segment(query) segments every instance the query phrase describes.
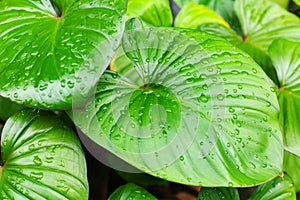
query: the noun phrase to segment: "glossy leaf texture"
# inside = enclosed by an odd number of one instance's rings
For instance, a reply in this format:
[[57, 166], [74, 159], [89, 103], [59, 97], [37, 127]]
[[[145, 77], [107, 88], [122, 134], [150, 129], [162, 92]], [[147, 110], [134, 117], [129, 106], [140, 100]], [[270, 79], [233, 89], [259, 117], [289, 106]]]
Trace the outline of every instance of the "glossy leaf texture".
[[300, 158], [297, 156], [290, 153], [286, 151], [285, 150], [284, 157], [284, 170], [291, 178], [292, 179], [295, 186], [296, 192], [299, 192], [300, 190], [300, 167], [299, 169], [300, 163]]
[[212, 24], [201, 26], [200, 29], [226, 38], [235, 45], [245, 51], [254, 58], [254, 59], [277, 84], [277, 77], [268, 54], [268, 48], [272, 41], [279, 38], [283, 38], [295, 41], [299, 41], [300, 37], [300, 19], [275, 3], [267, 0], [262, 0], [260, 4], [253, 0], [237, 0], [234, 5], [236, 14], [240, 22], [242, 29], [242, 34], [241, 36], [237, 33], [224, 27]]
[[72, 129], [68, 127], [56, 116], [50, 113], [34, 111], [25, 109], [12, 116], [5, 124], [1, 137], [1, 161], [2, 165], [0, 169], [0, 199], [54, 199], [77, 199], [88, 200], [88, 185], [85, 158], [79, 142]]
[[280, 117], [283, 127], [284, 140], [285, 144], [285, 149], [299, 156], [300, 156], [300, 120], [297, 111], [300, 111], [300, 43], [283, 40], [277, 40], [272, 43], [269, 49], [270, 56], [275, 67], [279, 81], [278, 96], [280, 107], [281, 108]]
[[129, 183], [120, 187], [115, 191], [114, 191], [108, 199], [109, 200], [142, 200], [140, 199], [147, 200], [157, 200], [156, 198], [144, 189], [132, 183]]
[[204, 187], [203, 189], [202, 187], [198, 196], [197, 200], [240, 200], [239, 194], [237, 189], [235, 188], [207, 188]]
[[76, 1], [64, 0], [60, 1], [40, 0], [36, 1], [32, 0], [17, 1], [3, 0], [0, 3], [0, 73], [1, 77], [0, 82], [0, 94], [16, 102], [37, 108], [52, 109], [67, 109], [73, 106], [81, 107], [85, 102], [80, 100], [74, 103], [72, 100], [83, 99], [88, 96], [91, 89], [95, 85], [99, 78], [110, 62], [115, 50], [119, 44], [124, 29], [125, 19], [126, 0], [86, 0]]
[[229, 27], [228, 23], [221, 17], [212, 10], [207, 7], [203, 5], [199, 5], [193, 2], [192, 2], [185, 4], [176, 17], [175, 22], [175, 26], [177, 27], [188, 28], [197, 29], [201, 24], [210, 23], [218, 23], [223, 25]]
[[255, 62], [246, 54], [221, 38], [191, 30], [147, 26], [139, 20], [129, 20], [127, 25], [123, 41], [123, 47], [126, 55], [134, 65], [135, 70], [129, 70], [136, 75], [106, 71], [99, 81], [94, 101], [91, 101], [85, 111], [74, 111], [70, 113], [76, 125], [94, 141], [137, 168], [147, 173], [164, 179], [191, 185], [216, 186], [247, 186], [259, 184], [281, 174], [282, 152], [282, 138], [277, 118], [278, 114], [278, 106], [276, 94], [271, 90], [274, 86], [270, 80]]
[[129, 0], [128, 2], [127, 19], [135, 18], [139, 18], [146, 22], [156, 26], [168, 26], [166, 27], [172, 26], [172, 20], [173, 22], [171, 7], [170, 9], [170, 4], [168, 0], [149, 0], [145, 1], [137, 0]]
[[22, 106], [12, 102], [8, 99], [4, 98], [0, 96], [0, 119], [4, 121], [5, 121], [12, 115], [25, 107]]
[[296, 194], [294, 184], [293, 185], [291, 178], [286, 175], [282, 178], [283, 177], [278, 177], [273, 180], [266, 183], [258, 187], [258, 189], [253, 193], [249, 199], [250, 200], [296, 200]]

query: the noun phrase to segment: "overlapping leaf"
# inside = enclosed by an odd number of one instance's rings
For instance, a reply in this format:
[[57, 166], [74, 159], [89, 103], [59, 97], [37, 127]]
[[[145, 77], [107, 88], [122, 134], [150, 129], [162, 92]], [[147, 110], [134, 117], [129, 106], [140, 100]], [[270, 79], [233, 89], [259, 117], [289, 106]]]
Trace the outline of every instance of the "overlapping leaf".
[[234, 188], [201, 188], [200, 192], [198, 196], [197, 200], [240, 200], [238, 190]]
[[278, 107], [276, 95], [272, 90], [274, 86], [257, 64], [247, 55], [222, 39], [205, 33], [179, 29], [151, 27], [147, 26], [138, 20], [129, 20], [127, 24], [126, 33], [123, 40], [123, 47], [127, 56], [133, 64], [135, 70], [130, 70], [133, 74], [106, 71], [98, 83], [95, 99], [89, 103], [86, 111], [73, 111], [72, 117], [76, 125], [95, 142], [141, 170], [164, 179], [187, 184], [210, 186], [247, 186], [259, 184], [281, 174], [282, 150], [282, 140], [277, 118], [278, 114]]
[[177, 27], [190, 28], [197, 29], [201, 24], [210, 23], [217, 23], [221, 24], [225, 26], [229, 26], [226, 21], [223, 20], [220, 16], [210, 9], [205, 6], [201, 5], [197, 5], [196, 3], [192, 2], [186, 4], [185, 5], [178, 14], [175, 21], [175, 26]]
[[258, 187], [258, 189], [253, 193], [249, 199], [250, 200], [268, 200], [275, 199], [282, 200], [280, 199], [292, 200], [296, 200], [296, 195], [295, 188], [293, 184], [291, 178], [286, 175], [283, 177], [278, 177], [273, 180]]
[[135, 18], [139, 18], [146, 22], [147, 22], [153, 25], [160, 26], [167, 26], [167, 27], [172, 25], [172, 14], [169, 1], [167, 0], [149, 0], [145, 1], [137, 0], [129, 0], [128, 2], [127, 19]]
[[292, 179], [295, 186], [296, 192], [299, 192], [300, 190], [300, 167], [299, 169], [300, 163], [300, 158], [297, 156], [290, 153], [286, 151], [285, 150], [284, 157], [284, 170], [291, 178]]
[[283, 132], [284, 136], [285, 148], [289, 151], [299, 156], [300, 156], [300, 120], [298, 114], [299, 109], [300, 111], [300, 43], [283, 40], [277, 40], [272, 43], [269, 50], [271, 58], [276, 70], [279, 81], [278, 97], [281, 109], [280, 116], [283, 126]]
[[60, 199], [64, 200], [75, 199], [88, 200], [88, 186], [86, 168], [84, 155], [79, 142], [72, 130], [68, 127], [58, 118], [52, 114], [27, 110], [23, 110], [12, 116], [5, 124], [1, 137], [1, 155], [0, 180], [0, 199], [54, 199]]
[[[0, 56], [0, 94], [20, 103], [40, 108], [55, 109], [64, 109], [72, 107], [72, 98], [76, 99], [88, 96], [90, 91], [108, 65], [121, 38], [125, 19], [126, 0], [107, 0], [103, 1], [97, 0], [88, 0], [74, 1], [64, 0], [60, 1], [42, 0], [30, 0], [18, 1], [2, 0], [0, 3]], [[84, 102], [76, 102], [81, 107]]]
[[122, 186], [117, 189], [108, 199], [109, 200], [142, 200], [140, 199], [147, 200], [157, 200], [156, 198], [144, 189], [134, 184], [130, 183], [127, 184]]
[[260, 4], [253, 0], [237, 0], [235, 3], [235, 11], [242, 27], [242, 35], [240, 36], [232, 30], [226, 30], [227, 28], [217, 25], [210, 24], [201, 26], [200, 29], [226, 38], [235, 45], [244, 50], [255, 59], [255, 60], [276, 83], [277, 81], [276, 72], [275, 72], [267, 52], [269, 46], [274, 39], [283, 38], [296, 41], [299, 41], [300, 37], [300, 19], [296, 16], [290, 13], [276, 4], [267, 0], [262, 0]]

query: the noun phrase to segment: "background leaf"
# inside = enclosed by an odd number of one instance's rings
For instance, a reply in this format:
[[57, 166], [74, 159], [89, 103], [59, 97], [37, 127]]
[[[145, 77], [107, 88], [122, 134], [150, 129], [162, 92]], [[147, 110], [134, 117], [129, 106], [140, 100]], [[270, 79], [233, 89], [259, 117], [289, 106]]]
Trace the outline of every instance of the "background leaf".
[[5, 121], [12, 115], [18, 111], [24, 108], [23, 106], [17, 104], [12, 102], [8, 99], [4, 98], [0, 96], [0, 119], [4, 121]]
[[279, 101], [281, 110], [280, 115], [280, 119], [283, 125], [283, 130], [285, 146], [285, 149], [299, 156], [300, 156], [300, 120], [296, 111], [300, 110], [300, 43], [283, 40], [275, 40], [272, 44], [269, 49], [270, 56], [275, 67], [279, 81], [278, 96]]
[[283, 199], [292, 200], [296, 200], [296, 197], [295, 188], [293, 184], [291, 178], [286, 175], [282, 178], [283, 177], [278, 177], [258, 187], [258, 188], [252, 195], [249, 199], [250, 200], [265, 200], [276, 199], [280, 200]]
[[197, 3], [191, 2], [186, 4], [185, 4], [178, 14], [175, 21], [175, 26], [177, 27], [188, 28], [197, 29], [201, 24], [210, 23], [219, 23], [225, 26], [229, 26], [226, 21], [223, 20], [220, 16], [210, 9], [205, 6], [196, 4]]
[[208, 188], [202, 187], [198, 196], [197, 200], [240, 200], [239, 194], [237, 189], [233, 188]]
[[284, 170], [291, 178], [292, 179], [295, 186], [296, 191], [299, 192], [300, 190], [300, 167], [299, 169], [300, 163], [300, 159], [299, 157], [292, 154], [286, 151], [285, 150], [284, 157]]
[[148, 27], [139, 20], [129, 20], [127, 24], [127, 29], [123, 41], [123, 46], [126, 54], [134, 64], [136, 72], [140, 78], [138, 82], [134, 82], [130, 77], [110, 71], [106, 71], [98, 83], [95, 99], [89, 103], [86, 111], [74, 111], [70, 113], [76, 125], [93, 140], [97, 143], [144, 172], [168, 180], [191, 185], [216, 186], [247, 186], [259, 184], [281, 173], [282, 153], [282, 140], [277, 118], [278, 114], [278, 107], [276, 95], [270, 88], [274, 86], [261, 69], [250, 57], [227, 42], [223, 39], [200, 32], [185, 30], [178, 31], [171, 28], [153, 27]]
[[56, 116], [50, 113], [40, 112], [28, 110], [22, 110], [10, 118], [5, 125], [1, 137], [1, 163], [3, 164], [0, 169], [0, 199], [53, 199], [53, 197], [60, 199], [88, 199], [88, 185], [85, 158], [79, 142], [72, 130], [68, 127]]
[[172, 26], [172, 14], [169, 1], [167, 0], [149, 0], [145, 1], [137, 0], [129, 0], [128, 2], [127, 19], [135, 18], [139, 18], [146, 22], [156, 26]]
[[[300, 19], [296, 16], [290, 13], [276, 4], [267, 0], [263, 0], [258, 5], [257, 1], [251, 0], [237, 0], [235, 3], [235, 12], [240, 22], [242, 29], [242, 34], [240, 36], [232, 31], [227, 30], [223, 27], [214, 25], [204, 25], [199, 28], [202, 30], [214, 34], [225, 37], [235, 45], [248, 53], [265, 71], [274, 82], [277, 83], [276, 73], [268, 55], [268, 48], [272, 41], [279, 38], [283, 38], [295, 41], [299, 41], [300, 37]], [[234, 37], [238, 40], [233, 41]]]
[[147, 200], [156, 200], [156, 198], [142, 188], [134, 184], [130, 183], [127, 184], [118, 188], [108, 199], [109, 200], [129, 200], [127, 199], [136, 200], [142, 200], [140, 199]]
[[[56, 1], [45, 0], [41, 1], [28, 0], [18, 1], [4, 0], [0, 2], [0, 72], [1, 76], [0, 83], [0, 93], [1, 95], [19, 103], [29, 105], [33, 107], [51, 109], [66, 109], [72, 107], [72, 98], [81, 100], [83, 96], [86, 97], [110, 62], [115, 50], [119, 44], [125, 21], [126, 0], [114, 0], [110, 1], [90, 0], [85, 0], [73, 2], [68, 0]], [[78, 107], [86, 102], [73, 102], [74, 105], [78, 103]]]

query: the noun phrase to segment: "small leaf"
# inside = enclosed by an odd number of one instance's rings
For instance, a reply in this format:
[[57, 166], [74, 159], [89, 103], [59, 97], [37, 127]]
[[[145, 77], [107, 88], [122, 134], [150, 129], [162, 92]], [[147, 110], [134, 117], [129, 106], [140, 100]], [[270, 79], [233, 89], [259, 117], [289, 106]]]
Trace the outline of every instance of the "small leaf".
[[296, 111], [300, 110], [300, 43], [283, 40], [275, 40], [272, 44], [269, 49], [269, 53], [272, 61], [275, 67], [279, 81], [278, 97], [280, 105], [281, 110], [280, 115], [280, 119], [283, 125], [284, 143], [285, 141], [285, 149], [299, 156], [300, 156], [300, 119]]
[[128, 2], [127, 19], [135, 18], [139, 18], [146, 22], [156, 26], [172, 26], [172, 14], [169, 1], [167, 0], [149, 0], [145, 1], [137, 0], [129, 0]]
[[253, 193], [249, 199], [250, 200], [267, 200], [276, 199], [285, 200], [283, 199], [290, 200], [296, 200], [296, 194], [294, 184], [293, 185], [291, 178], [286, 175], [282, 178], [283, 177], [278, 177], [258, 187], [258, 189]]
[[299, 192], [300, 190], [300, 167], [299, 169], [300, 163], [300, 158], [297, 156], [290, 153], [286, 151], [285, 150], [284, 157], [284, 170], [291, 178], [292, 179], [295, 186], [296, 192]]
[[4, 98], [0, 96], [0, 119], [4, 121], [5, 121], [11, 116], [18, 111], [22, 109], [24, 109], [24, 107], [15, 103], [12, 102], [8, 99]]
[[197, 200], [240, 200], [239, 194], [237, 189], [233, 188], [208, 188], [202, 187], [198, 196]]
[[138, 20], [129, 20], [127, 24], [122, 44], [126, 55], [133, 64], [135, 70], [130, 70], [133, 74], [106, 71], [99, 81], [94, 99], [90, 101], [86, 110], [69, 113], [75, 123], [88, 137], [135, 167], [154, 176], [168, 180], [191, 185], [214, 186], [250, 186], [262, 183], [282, 173], [282, 138], [277, 117], [279, 110], [276, 94], [270, 88], [275, 87], [256, 63], [246, 54], [221, 38], [200, 32], [191, 30], [160, 27], [150, 27]]
[[[0, 84], [0, 94], [16, 102], [38, 108], [55, 109], [67, 109], [73, 106], [82, 107], [85, 102], [78, 101], [89, 94], [103, 72], [107, 67], [115, 51], [119, 44], [124, 27], [125, 21], [126, 0], [113, 0], [109, 1], [91, 0], [70, 1], [66, 0], [57, 1], [45, 0], [41, 1], [29, 0], [18, 1], [2, 0], [0, 4], [0, 71], [1, 75]], [[74, 98], [77, 102], [72, 102]]]
[[129, 183], [120, 187], [115, 191], [114, 191], [108, 199], [109, 200], [143, 200], [157, 200], [155, 197], [142, 188], [132, 183]]
[[201, 5], [197, 5], [196, 3], [192, 2], [185, 4], [185, 6], [181, 9], [176, 18], [175, 22], [175, 26], [177, 27], [188, 28], [197, 29], [201, 24], [210, 23], [218, 23], [223, 25], [229, 27], [229, 26], [226, 21], [223, 20], [220, 16], [210, 9], [205, 6]]
[[0, 199], [53, 199], [53, 198], [65, 200], [70, 199], [77, 199], [88, 200], [88, 185], [85, 158], [79, 142], [72, 129], [68, 127], [56, 116], [50, 113], [27, 110], [23, 110], [10, 117], [4, 126], [1, 138], [1, 163], [3, 164], [0, 168]]

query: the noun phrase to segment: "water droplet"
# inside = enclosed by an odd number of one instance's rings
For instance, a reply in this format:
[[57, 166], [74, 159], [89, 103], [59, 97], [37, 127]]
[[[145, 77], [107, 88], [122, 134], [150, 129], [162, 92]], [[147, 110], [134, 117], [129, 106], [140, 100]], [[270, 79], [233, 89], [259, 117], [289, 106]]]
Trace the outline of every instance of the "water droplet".
[[251, 162], [249, 163], [251, 168], [255, 169], [256, 167], [257, 166], [253, 163]]
[[42, 172], [32, 172], [30, 173], [30, 177], [31, 177], [36, 180], [41, 180], [43, 177], [44, 176]]
[[270, 107], [271, 105], [271, 103], [270, 102], [266, 102], [266, 107]]
[[252, 71], [255, 75], [257, 73], [257, 69], [256, 68], [252, 68]]
[[224, 95], [220, 94], [218, 96], [217, 94], [217, 99], [221, 101], [224, 100], [225, 96], [224, 98]]
[[232, 182], [228, 182], [228, 186], [231, 187], [233, 187], [233, 183]]
[[34, 164], [38, 166], [42, 165], [42, 161], [38, 156], [34, 156], [33, 160]]
[[234, 113], [235, 111], [235, 109], [231, 107], [228, 108], [230, 109], [228, 109], [230, 113]]
[[32, 145], [29, 145], [28, 149], [30, 150], [28, 151], [33, 151], [35, 149], [35, 145], [34, 144], [30, 144]]
[[180, 161], [184, 161], [184, 156], [180, 156], [179, 160], [180, 158]]
[[199, 102], [202, 103], [200, 102], [207, 103], [209, 101], [209, 97], [205, 95], [202, 93], [198, 99]]

